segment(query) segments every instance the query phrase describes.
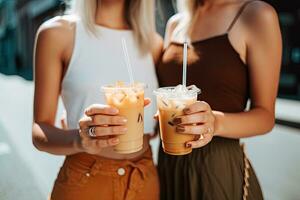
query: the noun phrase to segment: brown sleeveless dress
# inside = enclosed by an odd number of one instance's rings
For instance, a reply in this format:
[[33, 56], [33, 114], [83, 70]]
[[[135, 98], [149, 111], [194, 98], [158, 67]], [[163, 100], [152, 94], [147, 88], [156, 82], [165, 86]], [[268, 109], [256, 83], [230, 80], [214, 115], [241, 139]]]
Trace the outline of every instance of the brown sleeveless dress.
[[[160, 147], [158, 166], [160, 179], [161, 197], [162, 200], [239, 200], [243, 199], [258, 200], [264, 199], [262, 193], [259, 183], [253, 170], [241, 147], [238, 139], [230, 139], [219, 137], [214, 137], [210, 143], [202, 148], [194, 149], [192, 153], [182, 156], [173, 156], [165, 154]], [[243, 63], [238, 54], [232, 46], [228, 38], [228, 33], [246, 6], [247, 2], [241, 8], [225, 34], [198, 41], [192, 42], [188, 51], [188, 64], [187, 79], [188, 85], [196, 85], [203, 91], [199, 99], [209, 103], [213, 110], [234, 113], [245, 111], [247, 101], [249, 97], [249, 80], [247, 66]], [[161, 87], [166, 86], [175, 86], [181, 83], [182, 71], [182, 58], [183, 44], [172, 42], [165, 50], [161, 62], [157, 69], [157, 73], [159, 81]]]

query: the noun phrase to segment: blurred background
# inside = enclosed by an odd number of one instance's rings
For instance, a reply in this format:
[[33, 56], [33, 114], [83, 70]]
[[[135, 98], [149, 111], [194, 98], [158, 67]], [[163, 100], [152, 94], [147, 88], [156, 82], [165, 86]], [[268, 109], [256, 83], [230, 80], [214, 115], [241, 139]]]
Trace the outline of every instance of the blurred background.
[[[32, 59], [34, 37], [37, 29], [42, 22], [56, 15], [62, 15], [66, 7], [61, 0], [0, 0], [0, 178], [0, 200], [36, 200], [45, 199], [51, 190], [52, 185], [64, 157], [52, 156], [39, 152], [32, 147], [31, 139], [32, 109], [33, 102]], [[276, 105], [276, 126], [270, 134], [254, 138], [243, 140], [247, 146], [247, 151], [261, 183], [266, 200], [300, 200], [300, 192], [299, 188], [300, 178], [300, 48], [300, 0], [269, 1], [275, 8], [279, 14], [284, 45], [282, 68], [278, 97]], [[155, 0], [162, 5], [157, 9], [157, 29], [163, 36], [166, 20], [176, 12], [175, 5], [175, 0]], [[63, 108], [61, 102], [58, 111], [60, 117]], [[158, 142], [157, 140], [153, 142], [153, 147], [157, 149]]]

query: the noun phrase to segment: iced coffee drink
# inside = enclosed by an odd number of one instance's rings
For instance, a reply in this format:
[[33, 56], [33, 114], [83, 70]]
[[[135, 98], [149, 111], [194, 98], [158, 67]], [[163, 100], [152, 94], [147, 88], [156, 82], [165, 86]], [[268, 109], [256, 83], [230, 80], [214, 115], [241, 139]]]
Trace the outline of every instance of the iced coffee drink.
[[127, 134], [117, 136], [119, 139], [120, 143], [113, 148], [117, 153], [126, 154], [133, 153], [139, 151], [143, 148], [144, 122], [144, 85], [140, 83], [129, 84], [127, 85], [121, 82], [119, 82], [114, 85], [110, 85], [102, 87], [106, 98], [107, 104], [118, 109], [119, 111], [119, 115], [124, 116], [127, 120]]
[[183, 115], [183, 109], [189, 105], [190, 105], [197, 101], [197, 97], [200, 91], [196, 86], [192, 86], [186, 87], [180, 85], [176, 87], [166, 87], [157, 89], [154, 93], [156, 94], [157, 98], [157, 103], [159, 111], [159, 116], [160, 134], [162, 142], [163, 150], [167, 153], [173, 155], [184, 155], [190, 153], [192, 150], [192, 148], [186, 146], [186, 142], [194, 140], [195, 136], [191, 134], [176, 133], [176, 126], [172, 123], [175, 117]]

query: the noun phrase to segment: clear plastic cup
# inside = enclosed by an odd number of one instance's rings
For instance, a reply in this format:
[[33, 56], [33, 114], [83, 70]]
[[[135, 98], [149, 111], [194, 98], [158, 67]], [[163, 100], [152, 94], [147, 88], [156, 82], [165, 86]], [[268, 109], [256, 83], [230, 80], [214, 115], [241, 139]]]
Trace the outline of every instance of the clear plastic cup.
[[159, 112], [160, 138], [161, 137], [163, 149], [165, 153], [173, 155], [184, 155], [192, 152], [192, 148], [186, 147], [186, 142], [195, 140], [195, 135], [190, 134], [176, 133], [176, 126], [172, 123], [175, 117], [183, 115], [183, 109], [197, 101], [197, 97], [200, 93], [200, 89], [195, 86], [190, 86], [186, 88], [180, 85], [176, 87], [166, 87], [160, 88], [154, 91], [157, 98], [157, 104]]
[[143, 147], [144, 123], [144, 84], [139, 83], [129, 84], [125, 84], [121, 82], [115, 83], [117, 84], [103, 86], [102, 89], [105, 95], [107, 104], [118, 109], [119, 111], [119, 115], [123, 116], [127, 118], [127, 134], [117, 136], [119, 139], [120, 143], [113, 148], [118, 153], [123, 154], [127, 154], [136, 152], [140, 151]]

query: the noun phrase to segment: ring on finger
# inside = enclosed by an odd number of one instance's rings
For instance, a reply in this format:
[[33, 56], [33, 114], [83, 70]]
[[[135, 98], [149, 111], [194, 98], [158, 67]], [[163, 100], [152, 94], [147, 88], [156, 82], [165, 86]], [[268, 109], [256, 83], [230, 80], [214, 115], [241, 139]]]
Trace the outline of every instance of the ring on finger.
[[88, 135], [91, 137], [96, 137], [95, 131], [95, 127], [93, 126], [94, 127], [90, 127], [88, 130]]

